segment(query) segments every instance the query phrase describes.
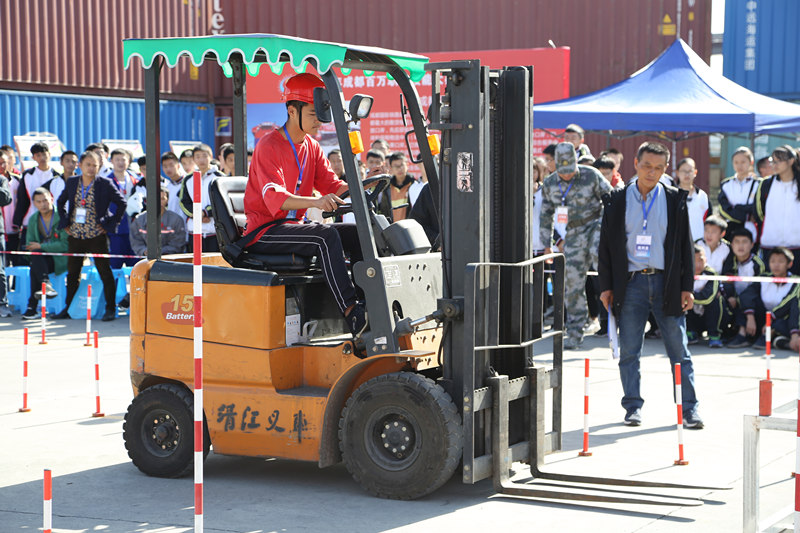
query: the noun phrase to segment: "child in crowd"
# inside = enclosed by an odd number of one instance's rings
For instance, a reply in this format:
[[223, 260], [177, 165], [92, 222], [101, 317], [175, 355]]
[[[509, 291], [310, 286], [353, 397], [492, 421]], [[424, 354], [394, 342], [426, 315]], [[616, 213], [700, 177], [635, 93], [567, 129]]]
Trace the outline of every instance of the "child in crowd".
[[[749, 347], [753, 342], [758, 329], [752, 310], [743, 308], [742, 302], [755, 301], [760, 290], [760, 283], [738, 281], [723, 283], [723, 291], [729, 306], [732, 309], [735, 323], [740, 326], [736, 336], [727, 343], [728, 348], [738, 348]], [[750, 231], [744, 228], [740, 228], [732, 233], [731, 240], [731, 252], [724, 263], [722, 274], [726, 275], [747, 277], [752, 276], [762, 276], [766, 269], [763, 262], [759, 256], [753, 253], [754, 240]]]
[[[695, 300], [693, 308], [688, 311], [686, 319], [687, 335], [689, 344], [698, 344], [704, 330], [708, 333], [708, 347], [713, 348], [719, 348], [723, 346], [722, 337], [723, 333], [728, 330], [731, 324], [731, 312], [719, 288], [719, 281], [695, 280], [693, 290]], [[695, 275], [715, 275], [718, 273], [707, 265], [704, 249], [701, 245], [695, 244]]]
[[609, 157], [602, 155], [601, 157], [595, 160], [592, 164], [593, 167], [599, 170], [604, 177], [611, 185], [615, 189], [620, 189], [624, 187], [624, 183], [616, 171], [616, 164], [614, 160]]
[[679, 162], [677, 167], [676, 186], [687, 191], [688, 191], [687, 204], [691, 232], [693, 240], [699, 239], [704, 233], [704, 224], [705, 220], [709, 214], [709, 202], [707, 194], [694, 184], [697, 173], [696, 162], [691, 158], [684, 158]]
[[[754, 314], [757, 327], [761, 328], [762, 334], [753, 345], [754, 348], [765, 348], [766, 340], [763, 333], [766, 312], [771, 312], [772, 316], [773, 345], [777, 348], [797, 351], [800, 346], [800, 284], [766, 282], [761, 284], [760, 290], [752, 301], [742, 301], [742, 307], [747, 309], [746, 313]], [[794, 259], [792, 252], [783, 247], [774, 247], [768, 257], [770, 272], [767, 276], [778, 278], [783, 278], [791, 276], [789, 272]]]
[[721, 272], [725, 261], [730, 253], [730, 248], [728, 243], [722, 238], [725, 236], [728, 225], [725, 220], [718, 216], [713, 215], [706, 218], [704, 225], [703, 239], [696, 241], [704, 250], [707, 264], [713, 268], [715, 272]]

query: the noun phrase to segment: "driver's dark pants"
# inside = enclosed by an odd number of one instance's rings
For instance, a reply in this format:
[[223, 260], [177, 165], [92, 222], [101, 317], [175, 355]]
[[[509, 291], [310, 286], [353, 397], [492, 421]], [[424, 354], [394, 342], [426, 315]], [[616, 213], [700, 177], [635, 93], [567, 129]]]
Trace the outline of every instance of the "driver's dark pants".
[[319, 224], [315, 223], [303, 224], [284, 223], [270, 228], [260, 239], [248, 247], [248, 251], [255, 253], [270, 254], [294, 254], [310, 257], [316, 256], [320, 261], [326, 282], [340, 310], [344, 314], [346, 309], [356, 303], [356, 291], [348, 273], [344, 252], [347, 251], [352, 263], [363, 260], [355, 224], [336, 223], [332, 224]]

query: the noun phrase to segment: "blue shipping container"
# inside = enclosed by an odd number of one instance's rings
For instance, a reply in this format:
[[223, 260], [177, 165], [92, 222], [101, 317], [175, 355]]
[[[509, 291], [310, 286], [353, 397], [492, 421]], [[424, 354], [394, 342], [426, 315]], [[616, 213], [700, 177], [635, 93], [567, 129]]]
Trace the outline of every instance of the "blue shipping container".
[[800, 98], [800, 33], [797, 27], [800, 22], [800, 3], [796, 0], [725, 0], [725, 25], [723, 41], [723, 75], [744, 87], [756, 92], [778, 98], [795, 100]]
[[[33, 131], [55, 133], [66, 147], [79, 153], [89, 144], [104, 139], [139, 140], [145, 147], [145, 126], [144, 99], [75, 96], [66, 94], [7, 91], [0, 91], [0, 143], [13, 145], [13, 136]], [[214, 146], [214, 105], [204, 103], [161, 100], [161, 152], [169, 150], [169, 140], [200, 141]]]

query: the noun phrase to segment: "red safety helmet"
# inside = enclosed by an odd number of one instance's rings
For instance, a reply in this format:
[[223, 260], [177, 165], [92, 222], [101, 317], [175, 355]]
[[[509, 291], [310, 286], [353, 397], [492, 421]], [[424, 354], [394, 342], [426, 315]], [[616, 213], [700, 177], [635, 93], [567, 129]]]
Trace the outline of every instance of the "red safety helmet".
[[287, 102], [293, 100], [302, 102], [313, 105], [314, 101], [313, 96], [313, 92], [316, 87], [325, 87], [324, 82], [316, 75], [308, 73], [301, 73], [290, 78], [285, 82], [284, 87], [283, 100]]

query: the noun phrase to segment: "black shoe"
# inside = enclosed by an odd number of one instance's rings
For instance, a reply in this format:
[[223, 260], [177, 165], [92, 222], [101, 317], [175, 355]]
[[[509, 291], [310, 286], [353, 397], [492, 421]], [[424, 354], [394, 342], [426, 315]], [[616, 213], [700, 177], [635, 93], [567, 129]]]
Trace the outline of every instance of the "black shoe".
[[111, 309], [106, 311], [102, 319], [102, 321], [107, 322], [115, 320], [116, 316], [116, 312], [115, 309]]
[[790, 347], [790, 340], [787, 336], [779, 335], [774, 339], [773, 343], [776, 348], [781, 349], [788, 350]]
[[345, 317], [349, 328], [354, 337], [355, 338], [359, 338], [363, 332], [368, 328], [368, 318], [364, 301], [356, 303], [349, 314]]
[[641, 409], [637, 408], [626, 413], [624, 420], [624, 424], [628, 426], [640, 426], [642, 421], [641, 414]]
[[33, 308], [28, 308], [22, 316], [21, 315], [22, 320], [33, 320], [40, 317], [40, 313], [35, 309]]
[[52, 319], [67, 319], [71, 318], [68, 311], [68, 307], [64, 307], [66, 308], [60, 312], [56, 314], [51, 316]]
[[683, 415], [683, 426], [688, 429], [695, 429], [699, 430], [704, 428], [704, 424], [702, 420], [696, 412], [685, 412]]
[[738, 334], [726, 343], [726, 347], [731, 348], [743, 348], [750, 347], [752, 343], [747, 337], [743, 335]]
[[129, 293], [124, 296], [124, 297], [117, 305], [119, 306], [118, 307], [126, 309], [130, 307], [130, 298]]
[[601, 329], [594, 333], [595, 336], [604, 337], [608, 335], [608, 328], [607, 323], [602, 323], [601, 321]]

